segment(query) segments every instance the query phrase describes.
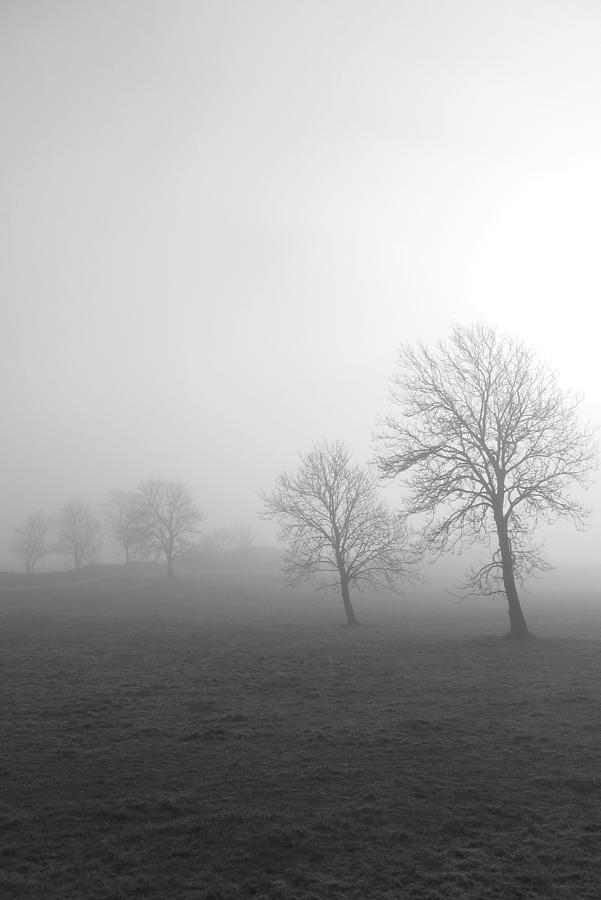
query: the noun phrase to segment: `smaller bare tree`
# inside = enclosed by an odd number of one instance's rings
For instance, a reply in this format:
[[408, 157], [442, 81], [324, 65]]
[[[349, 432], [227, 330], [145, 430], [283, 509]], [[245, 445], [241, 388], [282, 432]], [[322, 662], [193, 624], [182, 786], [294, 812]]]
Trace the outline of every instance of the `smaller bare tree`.
[[142, 481], [138, 489], [138, 497], [144, 545], [147, 551], [157, 558], [164, 554], [167, 564], [168, 576], [173, 578], [174, 560], [194, 552], [196, 546], [194, 539], [198, 537], [200, 524], [206, 518], [196, 504], [190, 488], [180, 481], [167, 481], [156, 479]]
[[37, 563], [51, 552], [51, 548], [48, 538], [51, 526], [50, 519], [42, 512], [38, 510], [28, 516], [23, 525], [17, 530], [11, 545], [11, 551], [22, 559], [25, 566], [26, 574], [33, 574]]
[[63, 505], [59, 512], [57, 520], [58, 534], [55, 549], [58, 554], [71, 557], [73, 561], [73, 569], [78, 570], [85, 564], [95, 561], [100, 549], [100, 525], [91, 508], [79, 500], [73, 500]]
[[124, 552], [126, 564], [130, 563], [132, 555], [144, 556], [146, 552], [144, 545], [144, 525], [139, 495], [130, 492], [115, 490], [109, 496], [105, 509], [105, 514], [109, 532], [116, 542]]
[[295, 584], [315, 576], [322, 576], [321, 589], [334, 588], [341, 592], [348, 625], [356, 625], [357, 621], [350, 597], [350, 586], [395, 589], [399, 578], [407, 578], [415, 573], [416, 557], [410, 549], [404, 520], [393, 513], [378, 496], [376, 480], [372, 474], [352, 462], [348, 449], [340, 442], [325, 442], [314, 446], [311, 452], [302, 455], [298, 471], [292, 475], [284, 473], [278, 477], [275, 491], [261, 494], [265, 507], [264, 517], [276, 519], [280, 528], [280, 539], [287, 545], [286, 570], [290, 582]]

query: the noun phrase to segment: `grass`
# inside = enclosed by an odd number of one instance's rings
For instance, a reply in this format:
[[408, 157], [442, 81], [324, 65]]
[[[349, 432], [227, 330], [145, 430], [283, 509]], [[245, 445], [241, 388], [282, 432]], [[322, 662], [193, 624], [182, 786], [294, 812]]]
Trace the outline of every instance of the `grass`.
[[236, 605], [225, 607], [216, 585], [206, 591], [156, 582], [145, 586], [121, 584], [3, 592], [0, 598], [2, 625], [2, 756], [0, 762], [0, 896], [8, 898], [180, 898], [200, 900], [327, 898], [441, 898], [598, 898], [601, 879], [601, 702], [600, 643], [596, 640], [545, 638], [525, 645], [478, 637], [479, 626], [461, 640], [445, 620], [392, 619], [383, 626], [346, 629], [324, 608], [307, 599], [307, 615], [252, 609], [241, 584]]

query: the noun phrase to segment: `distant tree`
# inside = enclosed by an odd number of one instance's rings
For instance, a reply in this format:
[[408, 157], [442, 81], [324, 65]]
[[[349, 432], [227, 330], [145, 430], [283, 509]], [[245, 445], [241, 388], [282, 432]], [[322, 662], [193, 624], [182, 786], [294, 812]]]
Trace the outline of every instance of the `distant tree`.
[[231, 548], [233, 543], [232, 535], [230, 531], [227, 527], [213, 528], [203, 539], [202, 544], [202, 549], [207, 552], [221, 552]]
[[110, 493], [105, 509], [108, 531], [125, 554], [126, 565], [130, 563], [132, 555], [145, 556], [145, 542], [144, 525], [139, 495], [134, 492], [115, 490]]
[[254, 544], [256, 539], [256, 531], [249, 525], [237, 524], [232, 530], [232, 545], [241, 553], [245, 553], [249, 551]]
[[197, 547], [193, 540], [199, 535], [199, 526], [205, 517], [196, 504], [191, 491], [186, 485], [179, 481], [147, 480], [140, 484], [137, 492], [142, 526], [144, 545], [148, 552], [157, 557], [164, 554], [167, 564], [168, 576], [173, 578], [174, 560], [193, 553]]
[[229, 550], [236, 550], [242, 553], [248, 551], [253, 544], [255, 539], [255, 533], [251, 526], [238, 524], [231, 527], [223, 527], [212, 529], [209, 533], [205, 535], [201, 543], [200, 548], [204, 553], [218, 553]]
[[38, 510], [28, 516], [23, 525], [17, 530], [11, 545], [11, 551], [23, 560], [27, 574], [32, 574], [37, 563], [51, 552], [51, 547], [49, 541], [49, 536], [51, 524], [50, 519], [42, 512]]
[[588, 510], [570, 492], [572, 485], [588, 486], [590, 473], [596, 465], [596, 450], [590, 430], [578, 423], [580, 398], [560, 389], [556, 376], [519, 342], [499, 335], [495, 329], [481, 323], [469, 327], [455, 326], [448, 342], [439, 342], [436, 348], [406, 346], [401, 350], [399, 372], [394, 376], [392, 398], [401, 411], [401, 418], [389, 417], [380, 440], [379, 463], [382, 474], [390, 479], [406, 474], [409, 493], [405, 513], [422, 517], [421, 546], [437, 555], [448, 549], [458, 550], [477, 541], [494, 539], [497, 545], [490, 560], [470, 574], [465, 592], [502, 593], [507, 598], [511, 638], [530, 638], [516, 587], [532, 571], [549, 568], [532, 536], [539, 523], [566, 517], [582, 528]]
[[73, 568], [78, 571], [83, 565], [94, 561], [97, 557], [100, 547], [100, 524], [96, 518], [91, 507], [78, 500], [73, 500], [63, 505], [59, 512], [57, 519], [57, 541], [54, 549], [61, 555], [70, 556], [73, 561]]
[[340, 589], [348, 625], [356, 625], [357, 621], [350, 597], [350, 588], [383, 587], [395, 589], [397, 579], [413, 575], [415, 560], [409, 548], [407, 532], [404, 521], [393, 513], [378, 496], [376, 481], [372, 474], [352, 462], [348, 449], [340, 442], [323, 442], [301, 457], [298, 469], [294, 474], [281, 473], [272, 493], [262, 493], [266, 517], [275, 519], [280, 527], [280, 538], [287, 546], [286, 571], [292, 584], [317, 576], [323, 577], [319, 587]]

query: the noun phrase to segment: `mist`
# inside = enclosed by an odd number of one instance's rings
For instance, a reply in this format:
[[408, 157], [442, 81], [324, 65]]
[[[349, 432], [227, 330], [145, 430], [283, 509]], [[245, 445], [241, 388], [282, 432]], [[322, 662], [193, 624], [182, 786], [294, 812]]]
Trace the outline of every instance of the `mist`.
[[[443, 337], [452, 322], [484, 318], [533, 346], [573, 388], [584, 392], [587, 414], [598, 423], [601, 404], [596, 366], [599, 281], [595, 244], [601, 186], [597, 163], [601, 134], [597, 118], [599, 14], [591, 5], [559, 5], [428, 4], [326, 4], [123, 4], [118, 8], [57, 2], [41, 9], [8, 2], [2, 8], [3, 207], [2, 228], [5, 351], [2, 358], [6, 469], [1, 544], [4, 567], [16, 565], [6, 549], [14, 529], [28, 512], [39, 507], [49, 513], [74, 496], [98, 505], [111, 489], [131, 489], [144, 478], [181, 479], [191, 486], [211, 528], [241, 521], [258, 529], [260, 542], [274, 544], [275, 531], [259, 518], [258, 493], [318, 438], [345, 440], [362, 462], [371, 458], [375, 419], [388, 411], [388, 386], [400, 343]], [[585, 535], [562, 528], [549, 537], [557, 564], [587, 563], [599, 541], [598, 512]]]

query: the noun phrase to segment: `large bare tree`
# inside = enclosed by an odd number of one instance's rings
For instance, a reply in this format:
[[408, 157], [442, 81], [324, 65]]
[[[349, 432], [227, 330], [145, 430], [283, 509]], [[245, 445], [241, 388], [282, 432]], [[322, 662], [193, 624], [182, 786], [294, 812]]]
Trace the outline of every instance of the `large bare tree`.
[[146, 551], [144, 537], [144, 524], [139, 495], [134, 492], [116, 490], [111, 492], [106, 503], [105, 512], [108, 529], [111, 535], [124, 552], [126, 564], [129, 564], [133, 554], [145, 555]]
[[405, 512], [422, 517], [421, 546], [437, 555], [448, 549], [458, 550], [480, 540], [493, 541], [493, 555], [482, 567], [471, 572], [466, 589], [482, 593], [504, 593], [508, 603], [511, 638], [530, 637], [516, 588], [531, 572], [549, 567], [532, 535], [538, 525], [568, 516], [579, 528], [584, 525], [588, 510], [572, 492], [574, 486], [588, 487], [590, 474], [596, 465], [596, 449], [590, 429], [579, 421], [580, 398], [561, 388], [554, 372], [544, 365], [523, 344], [480, 322], [472, 326], [455, 326], [448, 341], [440, 341], [435, 348], [404, 346], [400, 353], [399, 368], [393, 379], [392, 399], [401, 410], [401, 417], [389, 417], [380, 439], [379, 463], [382, 474], [390, 478], [405, 475], [409, 492]]
[[145, 545], [148, 552], [156, 557], [164, 554], [167, 564], [168, 576], [173, 578], [174, 568], [174, 560], [189, 553], [195, 546], [194, 541], [198, 538], [200, 524], [205, 517], [196, 504], [191, 489], [181, 482], [152, 479], [141, 482], [138, 488], [138, 499]]
[[100, 547], [100, 524], [96, 518], [92, 509], [80, 500], [74, 500], [62, 505], [57, 518], [57, 537], [55, 549], [59, 554], [71, 557], [74, 569], [79, 570], [84, 564], [93, 562], [97, 557]]
[[51, 547], [48, 539], [51, 525], [50, 520], [44, 513], [38, 510], [28, 516], [24, 523], [16, 532], [11, 547], [12, 552], [21, 558], [25, 566], [26, 574], [33, 574], [37, 563], [51, 552]]
[[350, 595], [350, 588], [383, 587], [394, 589], [399, 578], [409, 576], [414, 570], [414, 561], [408, 546], [406, 527], [402, 518], [394, 514], [378, 496], [376, 479], [372, 474], [352, 462], [349, 450], [340, 442], [323, 442], [301, 456], [299, 468], [294, 474], [283, 473], [277, 478], [275, 491], [262, 494], [265, 517], [276, 519], [280, 529], [280, 538], [287, 546], [286, 571], [290, 581], [295, 584], [315, 576], [323, 576], [319, 588], [335, 588], [341, 592], [348, 625], [356, 625], [357, 621]]

